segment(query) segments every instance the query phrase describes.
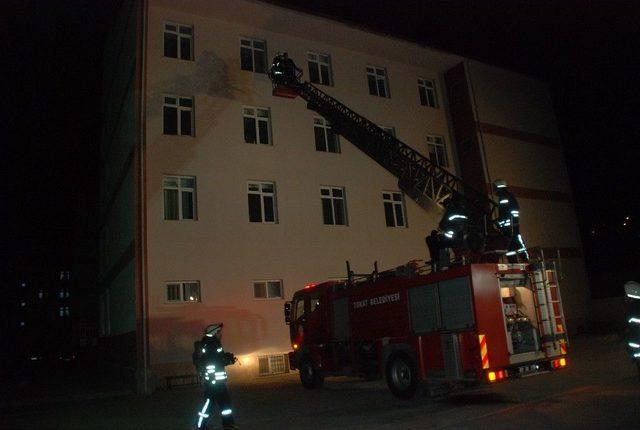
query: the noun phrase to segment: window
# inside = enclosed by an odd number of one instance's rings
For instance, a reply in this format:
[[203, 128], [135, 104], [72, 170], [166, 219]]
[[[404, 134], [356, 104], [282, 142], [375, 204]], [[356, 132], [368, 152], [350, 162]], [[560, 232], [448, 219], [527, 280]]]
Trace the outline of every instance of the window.
[[60, 306], [59, 309], [59, 315], [60, 317], [64, 317], [69, 316], [69, 307], [67, 306]]
[[266, 73], [266, 41], [247, 38], [241, 38], [240, 45], [241, 69], [258, 73]]
[[321, 196], [323, 215], [323, 221], [325, 225], [347, 225], [345, 202], [344, 193], [344, 189], [340, 187], [328, 187], [321, 187]]
[[382, 97], [389, 97], [388, 85], [387, 78], [386, 69], [378, 67], [370, 66], [365, 67], [367, 71], [367, 75], [369, 90], [369, 94]]
[[288, 373], [289, 371], [289, 367], [288, 354], [279, 354], [277, 355], [271, 355], [259, 356], [258, 359], [259, 376], [264, 376], [277, 374]]
[[441, 136], [427, 136], [427, 143], [430, 161], [439, 166], [444, 167], [448, 166], [447, 160], [446, 151], [444, 140]]
[[45, 294], [44, 295], [44, 291], [43, 289], [39, 289], [37, 295], [38, 299], [43, 299]]
[[277, 223], [277, 216], [275, 194], [275, 185], [271, 182], [256, 182], [252, 181], [247, 183], [248, 198], [249, 218], [250, 222], [265, 223]]
[[382, 192], [386, 224], [389, 227], [406, 227], [406, 220], [403, 201], [402, 193], [396, 192]]
[[396, 137], [395, 127], [385, 126], [381, 126], [383, 125], [379, 126], [382, 130], [394, 137]]
[[164, 205], [164, 220], [196, 220], [195, 177], [181, 176], [164, 176], [163, 181]]
[[70, 293], [68, 289], [67, 289], [64, 288], [59, 291], [59, 298], [68, 298], [70, 297]]
[[426, 79], [422, 79], [418, 78], [418, 87], [421, 105], [437, 108], [438, 106], [436, 91], [435, 81]]
[[197, 281], [178, 281], [176, 282], [170, 282], [166, 283], [166, 302], [201, 302], [200, 287], [200, 283]]
[[263, 299], [283, 298], [282, 281], [278, 280], [269, 280], [265, 281], [253, 281], [254, 293], [254, 298]]
[[312, 83], [327, 85], [332, 85], [331, 59], [329, 55], [312, 52], [307, 53], [309, 73], [309, 78]]
[[70, 271], [60, 271], [59, 274], [59, 280], [70, 280]]
[[265, 108], [249, 107], [244, 107], [243, 110], [244, 132], [244, 139], [245, 143], [269, 145], [271, 141], [270, 136], [270, 118], [269, 109]]
[[193, 27], [191, 26], [172, 23], [165, 23], [164, 34], [164, 57], [177, 58], [185, 60], [193, 60]]
[[314, 118], [314, 125], [315, 145], [317, 151], [338, 153], [340, 152], [339, 139], [337, 134], [333, 130], [329, 121], [322, 118]]
[[165, 135], [179, 135], [194, 136], [194, 131], [193, 98], [187, 97], [164, 96], [163, 117], [163, 130]]

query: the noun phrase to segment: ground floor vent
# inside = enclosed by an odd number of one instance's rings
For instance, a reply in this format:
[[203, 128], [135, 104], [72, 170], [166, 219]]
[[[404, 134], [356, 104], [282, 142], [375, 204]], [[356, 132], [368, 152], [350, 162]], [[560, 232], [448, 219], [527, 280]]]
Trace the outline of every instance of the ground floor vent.
[[264, 376], [288, 373], [290, 369], [289, 366], [288, 354], [279, 354], [277, 355], [267, 355], [258, 357], [259, 371], [259, 376]]

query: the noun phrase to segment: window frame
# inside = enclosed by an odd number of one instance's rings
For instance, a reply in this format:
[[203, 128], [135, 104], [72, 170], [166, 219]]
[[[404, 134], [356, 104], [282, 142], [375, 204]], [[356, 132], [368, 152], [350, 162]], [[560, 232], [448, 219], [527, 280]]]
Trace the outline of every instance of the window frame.
[[[307, 51], [307, 67], [309, 75], [309, 81], [316, 84], [327, 86], [334, 86], [334, 81], [333, 76], [331, 54], [322, 53], [317, 51]], [[312, 77], [310, 63], [314, 63], [317, 65], [319, 81], [318, 82], [311, 80], [311, 75]], [[328, 72], [328, 82], [323, 82], [321, 68], [322, 64], [323, 65], [327, 66]], [[327, 62], [322, 61], [320, 57], [327, 57]], [[315, 59], [311, 59], [310, 56], [315, 56]]]
[[[370, 95], [379, 97], [384, 98], [390, 98], [390, 94], [388, 77], [388, 73], [386, 67], [375, 66], [370, 64], [366, 65], [367, 85]], [[371, 91], [371, 87], [369, 84], [369, 77], [372, 76], [376, 82], [376, 92], [374, 95]], [[382, 76], [383, 87], [385, 92], [385, 96], [380, 94], [380, 81], [379, 76]], [[377, 72], [383, 71], [383, 74], [381, 75]]]
[[[176, 304], [195, 303], [202, 303], [202, 290], [200, 281], [196, 280], [185, 280], [181, 281], [166, 281], [163, 283], [164, 299], [164, 303], [170, 305]], [[193, 284], [197, 285], [198, 291], [198, 300], [185, 300], [185, 286]], [[168, 289], [170, 285], [179, 285], [179, 290], [180, 298], [176, 300], [169, 300], [168, 295]]]
[[[177, 175], [163, 175], [162, 180], [163, 202], [163, 219], [166, 221], [197, 221], [198, 217], [197, 208], [197, 180], [195, 176]], [[177, 200], [178, 208], [177, 207], [178, 214], [178, 219], [167, 218], [166, 215], [167, 203], [164, 191], [168, 189], [173, 190], [177, 190], [178, 194]], [[192, 201], [193, 207], [192, 206], [193, 218], [184, 218], [183, 214], [182, 193], [184, 192], [191, 192], [192, 196]], [[169, 187], [164, 184], [166, 179], [176, 179], [178, 185], [175, 187]], [[182, 185], [181, 180], [184, 179], [193, 179], [193, 187], [191, 188]]]
[[[279, 300], [284, 300], [284, 290], [283, 283], [282, 279], [260, 279], [256, 280], [253, 280], [251, 284], [253, 288], [253, 299], [256, 300], [266, 301]], [[269, 292], [268, 283], [279, 283], [279, 290], [280, 296], [269, 296], [268, 294]], [[261, 297], [256, 296], [256, 284], [264, 284], [264, 288], [265, 296]]]
[[[430, 79], [419, 77], [417, 79], [420, 105], [436, 109], [439, 109], [438, 93], [435, 79]], [[432, 92], [433, 103], [432, 105], [429, 99], [429, 92]], [[427, 103], [423, 103], [423, 98], [421, 90], [424, 90], [424, 99]]]
[[[250, 106], [242, 105], [243, 129], [243, 140], [245, 144], [257, 145], [266, 146], [273, 146], [272, 132], [271, 127], [271, 117], [270, 108], [266, 107]], [[256, 142], [247, 142], [245, 136], [246, 136], [245, 123], [245, 118], [252, 118], [254, 121], [255, 130], [255, 134]], [[259, 121], [265, 121], [264, 117], [259, 116], [257, 112], [261, 110], [262, 111], [266, 111], [267, 135], [268, 142], [266, 144], [260, 142], [260, 132]], [[253, 114], [247, 114], [245, 111], [249, 109], [255, 110]]]
[[[337, 226], [349, 226], [348, 214], [346, 200], [346, 192], [345, 187], [334, 186], [328, 185], [320, 185], [320, 191], [322, 214], [322, 219], [323, 225], [336, 227]], [[325, 217], [324, 204], [323, 200], [327, 200], [327, 199], [331, 202], [332, 218], [333, 223], [329, 224], [325, 222]], [[336, 224], [336, 208], [334, 202], [336, 200], [342, 200], [342, 215], [344, 220], [344, 224]], [[334, 190], [340, 190], [343, 195], [339, 197], [335, 197], [333, 194]], [[323, 195], [322, 190], [330, 191], [328, 195]]]
[[[331, 125], [331, 122], [322, 117], [313, 117], [314, 135], [314, 140], [316, 152], [321, 152], [341, 154], [341, 146], [339, 136], [333, 129]], [[323, 136], [324, 140], [324, 150], [318, 149], [318, 142], [316, 138], [316, 128], [322, 129]], [[335, 138], [335, 145], [336, 151], [329, 151], [329, 129]]]
[[[240, 70], [249, 72], [254, 73], [263, 74], [267, 74], [268, 70], [268, 51], [267, 44], [266, 40], [257, 38], [244, 36], [240, 36], [239, 40], [240, 52]], [[252, 68], [251, 70], [243, 68], [242, 59], [242, 49], [251, 49]], [[263, 72], [256, 71], [256, 51], [264, 52]], [[263, 43], [264, 49], [255, 47], [255, 42], [259, 42]], [[243, 45], [243, 41], [249, 42], [249, 45]]]
[[[428, 160], [440, 167], [449, 167], [449, 157], [447, 151], [447, 146], [445, 141], [444, 136], [438, 135], [432, 135], [430, 134], [426, 136]], [[431, 148], [437, 149], [439, 145], [442, 149], [444, 159], [444, 163], [437, 159], [438, 157], [437, 150], [434, 152], [436, 156], [436, 161], [432, 160], [431, 155]], [[439, 140], [439, 142], [436, 141]]]
[[[163, 135], [168, 136], [184, 136], [195, 137], [195, 98], [188, 96], [180, 96], [172, 94], [163, 94], [163, 111], [162, 116], [163, 128], [162, 126]], [[165, 127], [166, 123], [165, 108], [167, 107], [176, 109], [176, 134], [167, 133]], [[182, 113], [187, 111], [190, 112], [190, 134], [182, 134]], [[191, 106], [183, 106], [181, 103], [182, 100], [190, 100]], [[169, 97], [175, 99], [175, 103], [166, 102]]]
[[[260, 199], [261, 217], [261, 221], [251, 221], [251, 210], [250, 206], [248, 207], [249, 223], [254, 224], [278, 224], [277, 194], [276, 183], [272, 181], [258, 180], [247, 180], [247, 198], [249, 200], [249, 195], [258, 195]], [[265, 204], [264, 197], [271, 196], [273, 201], [272, 208], [273, 206], [273, 221], [266, 221]], [[264, 185], [271, 185], [273, 190], [271, 193], [263, 191], [262, 186]], [[259, 189], [257, 192], [249, 189], [250, 185], [257, 185]], [[248, 206], [250, 204], [247, 199]]]
[[[385, 223], [386, 227], [393, 228], [408, 228], [407, 216], [404, 195], [401, 191], [397, 191], [383, 190], [382, 193], [383, 206], [385, 217]], [[393, 225], [389, 225], [388, 222], [386, 212], [386, 205], [387, 203], [391, 204], [392, 211], [393, 217]], [[397, 212], [397, 207], [399, 207], [401, 212], [403, 221], [403, 225], [398, 225]], [[400, 197], [400, 201], [395, 199], [396, 195]], [[391, 195], [386, 199], [385, 194]]]
[[[171, 58], [186, 61], [194, 61], [194, 25], [182, 24], [171, 21], [165, 21], [163, 27], [163, 56], [166, 58]], [[176, 57], [168, 56], [167, 57], [165, 48], [166, 42], [166, 35], [167, 33], [176, 35], [177, 39]], [[182, 45], [181, 43], [182, 39], [190, 39], [189, 47], [190, 49], [189, 58], [182, 58]], [[187, 28], [191, 30], [190, 34], [181, 32], [181, 28]], [[176, 26], [176, 30], [166, 29], [170, 25]]]

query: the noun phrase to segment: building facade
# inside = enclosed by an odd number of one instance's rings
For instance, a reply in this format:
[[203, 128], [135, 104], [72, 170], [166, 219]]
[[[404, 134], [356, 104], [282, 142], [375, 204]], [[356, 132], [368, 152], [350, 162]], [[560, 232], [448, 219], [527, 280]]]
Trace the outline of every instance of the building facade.
[[239, 0], [173, 2], [152, 0], [124, 2], [106, 47], [103, 145], [101, 151], [100, 311], [102, 340], [112, 353], [112, 361], [135, 374], [143, 390], [171, 375], [190, 373], [193, 344], [208, 323], [223, 321], [225, 348], [240, 355], [246, 376], [283, 371], [283, 354], [290, 349], [283, 313], [283, 303], [307, 283], [346, 276], [345, 260], [358, 272], [371, 272], [375, 260], [382, 269], [428, 257], [423, 237], [436, 227], [441, 215], [438, 210], [426, 211], [402, 194], [394, 177], [343, 138], [334, 134], [328, 121], [306, 107], [305, 102], [273, 96], [267, 68], [276, 53], [287, 52], [315, 85], [434, 161], [483, 190], [493, 179], [505, 179], [520, 199], [523, 234], [529, 246], [538, 245], [563, 258], [565, 310], [570, 328], [576, 330], [587, 317], [588, 291], [571, 194], [548, 91], [543, 83], [517, 74], [395, 38], [263, 2]]

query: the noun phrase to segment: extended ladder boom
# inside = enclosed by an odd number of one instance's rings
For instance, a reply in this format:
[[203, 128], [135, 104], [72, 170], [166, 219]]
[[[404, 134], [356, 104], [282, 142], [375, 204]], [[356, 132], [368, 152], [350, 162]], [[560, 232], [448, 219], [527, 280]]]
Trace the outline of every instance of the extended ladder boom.
[[374, 123], [354, 111], [308, 82], [297, 79], [282, 80], [272, 76], [274, 83], [274, 95], [281, 95], [287, 97], [294, 97], [298, 95], [308, 103], [308, 108], [317, 112], [331, 122], [331, 127], [392, 174], [397, 177], [399, 188], [425, 209], [433, 208], [434, 203], [441, 207], [446, 200], [456, 196], [464, 200], [472, 222], [476, 231], [481, 231], [485, 234], [499, 232], [496, 222], [498, 207], [495, 202], [482, 193], [468, 186], [459, 178], [432, 162], [421, 154], [383, 130]]

